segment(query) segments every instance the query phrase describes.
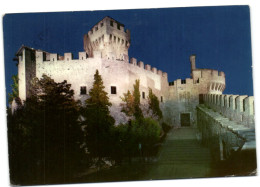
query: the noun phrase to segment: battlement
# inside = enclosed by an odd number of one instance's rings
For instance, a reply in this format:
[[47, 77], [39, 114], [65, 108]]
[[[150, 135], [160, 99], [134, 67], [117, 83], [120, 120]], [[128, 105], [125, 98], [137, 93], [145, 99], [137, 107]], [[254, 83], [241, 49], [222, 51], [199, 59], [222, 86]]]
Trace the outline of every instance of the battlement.
[[[72, 53], [64, 53], [64, 56], [60, 56], [59, 54], [55, 53], [50, 53], [39, 50], [36, 50], [36, 62], [40, 62], [49, 61], [53, 62], [62, 61], [67, 62], [65, 61], [78, 60], [85, 60], [89, 58], [101, 58], [101, 53], [98, 51], [94, 51], [93, 57], [88, 57], [88, 54], [85, 52], [79, 52], [78, 54], [79, 58], [78, 59], [74, 59]], [[168, 74], [165, 72], [160, 71], [162, 70], [156, 70], [158, 69], [154, 67], [150, 67], [152, 66], [148, 64], [144, 64], [144, 62], [140, 61], [138, 61], [138, 63], [136, 58], [131, 58], [129, 64], [140, 68], [148, 71], [166, 78], [168, 77]], [[125, 59], [125, 62], [128, 62], [128, 59]], [[113, 60], [112, 58], [111, 60]]]
[[231, 120], [239, 123], [244, 125], [248, 127], [254, 127], [254, 98], [253, 96], [241, 95], [242, 96], [237, 95], [233, 95], [213, 94], [204, 94], [203, 97], [203, 103], [207, 106], [220, 113]]
[[187, 79], [178, 79], [171, 82], [169, 82], [169, 86], [176, 86], [179, 85], [177, 86], [186, 85], [195, 84], [199, 84], [199, 81], [194, 82], [194, 80], [190, 78], [185, 78]]
[[101, 53], [101, 58], [110, 59], [117, 59], [124, 60], [128, 54], [128, 50], [130, 46], [130, 32], [129, 30], [125, 30], [125, 26], [121, 23], [112, 18], [107, 16], [100, 21], [92, 27], [88, 33], [84, 35], [84, 49], [87, 53], [89, 57], [93, 57], [94, 50], [95, 51], [100, 51]]
[[136, 58], [131, 58], [130, 60], [130, 64], [141, 68], [142, 69], [144, 69], [148, 71], [156, 74], [166, 78], [168, 77], [168, 74], [165, 72], [160, 71], [162, 70], [157, 70], [157, 68], [155, 67], [151, 67], [151, 65], [149, 64], [144, 64], [144, 62], [140, 61], [138, 63]]
[[224, 72], [211, 69], [196, 69], [192, 70], [193, 79], [194, 78], [206, 78], [213, 77], [217, 78], [221, 77], [225, 78], [225, 74]]
[[108, 26], [112, 28], [116, 29], [122, 32], [126, 32], [125, 33], [129, 32], [129, 30], [125, 30], [125, 25], [108, 16], [105, 17], [100, 21], [92, 27], [88, 33], [89, 36], [95, 33], [100, 31], [104, 27]]
[[36, 55], [36, 62], [53, 61], [51, 62], [63, 61], [80, 60], [85, 60], [89, 57], [88, 56], [86, 52], [79, 52], [78, 54], [79, 58], [78, 59], [74, 59], [72, 53], [64, 53], [64, 56], [60, 56], [59, 54], [55, 53], [50, 53], [39, 50], [36, 50], [35, 57]]

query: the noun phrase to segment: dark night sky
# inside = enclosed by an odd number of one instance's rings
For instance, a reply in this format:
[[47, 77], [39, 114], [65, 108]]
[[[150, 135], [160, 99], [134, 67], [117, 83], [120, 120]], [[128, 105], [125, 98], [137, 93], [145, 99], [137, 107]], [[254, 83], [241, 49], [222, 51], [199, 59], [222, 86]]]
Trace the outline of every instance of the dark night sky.
[[189, 56], [194, 53], [197, 55], [196, 64], [197, 68], [205, 68], [214, 69], [225, 72], [226, 76], [226, 88], [224, 92], [228, 94], [253, 95], [251, 46], [250, 23], [250, 15], [248, 6], [228, 6], [222, 7], [213, 7], [176, 8], [154, 9], [120, 10], [112, 11], [65, 12], [53, 13], [39, 13], [17, 14], [9, 14], [5, 16], [3, 21], [4, 27], [4, 45], [6, 86], [7, 92], [11, 92], [11, 75], [17, 74], [16, 62], [12, 61], [15, 54], [22, 44], [37, 49], [41, 49], [53, 53], [57, 53], [61, 55], [65, 52], [73, 52], [74, 58], [78, 58], [78, 52], [83, 51], [83, 35], [88, 32], [90, 28], [104, 17], [109, 16], [122, 23], [131, 31], [131, 45], [129, 51], [129, 56], [134, 57], [163, 71], [168, 73], [168, 80], [172, 81], [180, 78], [182, 79], [190, 77], [190, 69]]

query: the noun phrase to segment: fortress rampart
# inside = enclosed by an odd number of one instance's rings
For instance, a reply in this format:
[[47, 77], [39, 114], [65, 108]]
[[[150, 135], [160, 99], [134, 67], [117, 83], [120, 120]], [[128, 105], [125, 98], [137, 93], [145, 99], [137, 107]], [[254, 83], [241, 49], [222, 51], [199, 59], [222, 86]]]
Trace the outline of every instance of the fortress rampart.
[[192, 126], [196, 126], [196, 107], [199, 103], [199, 94], [221, 94], [225, 88], [225, 74], [216, 70], [208, 69], [200, 69], [196, 68], [196, 55], [190, 55], [191, 69], [191, 78], [179, 79], [169, 83], [168, 80], [168, 74], [159, 69], [134, 58], [129, 59], [128, 53], [128, 49], [130, 45], [130, 31], [125, 29], [124, 25], [109, 17], [105, 17], [91, 28], [89, 32], [84, 35], [84, 52], [79, 52], [77, 59], [73, 58], [73, 54], [68, 52], [62, 56], [56, 53], [52, 53], [23, 46], [19, 49], [16, 55], [19, 60], [18, 68], [19, 82], [19, 96], [23, 101], [30, 96], [31, 80], [35, 77], [41, 78], [44, 73], [58, 82], [65, 80], [70, 84], [75, 94], [75, 98], [83, 101], [89, 97], [88, 92], [92, 88], [94, 72], [98, 70], [103, 79], [105, 90], [108, 94], [112, 104], [111, 113], [115, 113], [114, 117], [121, 113], [119, 107], [122, 102], [121, 98], [128, 90], [132, 91], [135, 80], [140, 79], [141, 104], [147, 104], [147, 97], [149, 92], [149, 88], [151, 88], [160, 101], [160, 106], [163, 112], [164, 120], [171, 125], [178, 126], [182, 126], [187, 116], [187, 125]]
[[[197, 123], [198, 128], [201, 133], [201, 137], [202, 143], [210, 148], [212, 153], [214, 153], [214, 160], [219, 161], [219, 160], [223, 161], [228, 160], [239, 167], [244, 169], [246, 168], [252, 171], [255, 167], [256, 163], [256, 144], [255, 135], [254, 112], [254, 99], [252, 96], [248, 96], [213, 94], [204, 94], [201, 98], [200, 103], [197, 107]], [[235, 158], [237, 160], [232, 160]]]
[[[167, 74], [148, 64], [144, 64], [142, 61], [138, 61], [134, 58], [131, 58], [129, 63], [128, 59], [122, 60], [117, 60], [102, 58], [100, 51], [94, 51], [92, 58], [88, 56], [87, 52], [78, 52], [79, 59], [74, 59], [72, 53], [64, 53], [64, 57], [56, 53], [50, 53], [45, 51], [32, 49], [33, 48], [24, 47], [19, 51], [20, 58], [18, 71], [19, 77], [19, 95], [22, 100], [25, 100], [30, 94], [30, 82], [35, 77], [41, 78], [44, 73], [58, 82], [65, 80], [70, 84], [75, 94], [75, 99], [79, 99], [83, 102], [89, 97], [88, 93], [92, 87], [94, 79], [93, 78], [96, 70], [98, 70], [102, 77], [105, 86], [105, 90], [108, 94], [111, 102], [113, 105], [111, 108], [111, 113], [118, 123], [120, 122], [124, 122], [125, 117], [121, 113], [120, 103], [122, 103], [121, 97], [129, 90], [132, 91], [135, 80], [140, 79], [140, 91], [142, 95], [141, 102], [143, 104], [147, 103], [147, 98], [150, 87], [160, 100], [161, 104], [165, 100], [168, 87], [168, 79]], [[82, 94], [81, 90], [83, 86], [87, 93]], [[112, 86], [116, 89], [115, 93], [111, 92]]]
[[[86, 61], [88, 58], [88, 60], [95, 59], [100, 59], [101, 57], [99, 52], [97, 51], [93, 54], [95, 54], [94, 57], [88, 57], [87, 53], [85, 52], [79, 52], [78, 54], [79, 58], [78, 59], [74, 59], [72, 53], [64, 53], [64, 56], [60, 56], [60, 55], [56, 53], [52, 53], [44, 52], [40, 50], [36, 50], [36, 62], [39, 63], [47, 63], [45, 62], [55, 63], [64, 62], [62, 63], [71, 62]], [[136, 58], [132, 58], [131, 57], [130, 62], [127, 60], [121, 61], [123, 60], [118, 60], [116, 61], [123, 62], [124, 62], [124, 65], [130, 65], [138, 67], [143, 70], [146, 71], [151, 72], [160, 76], [168, 80], [168, 75], [167, 73], [157, 69], [156, 67], [150, 67], [152, 66], [148, 64], [144, 64], [144, 62], [140, 61], [138, 61], [138, 63]], [[111, 62], [114, 62], [112, 61], [114, 60], [110, 59]]]
[[203, 100], [205, 105], [220, 113], [224, 116], [231, 120], [243, 125], [247, 127], [253, 128], [255, 127], [254, 116], [254, 98], [253, 96], [241, 95], [243, 96], [236, 95], [232, 95], [207, 94], [203, 95]]

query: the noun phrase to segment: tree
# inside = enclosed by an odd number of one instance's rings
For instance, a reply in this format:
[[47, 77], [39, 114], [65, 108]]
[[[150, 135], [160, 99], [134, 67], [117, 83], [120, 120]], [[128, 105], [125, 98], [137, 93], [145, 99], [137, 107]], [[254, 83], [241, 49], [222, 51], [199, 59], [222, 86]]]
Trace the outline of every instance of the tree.
[[133, 93], [134, 101], [134, 115], [136, 119], [141, 119], [143, 118], [143, 114], [141, 109], [140, 106], [140, 95], [141, 97], [139, 88], [140, 86], [140, 80], [138, 80], [140, 79], [136, 80], [134, 86], [133, 84], [134, 89]]
[[107, 92], [105, 92], [102, 78], [97, 69], [94, 78], [93, 86], [89, 93], [89, 97], [86, 101], [86, 106], [84, 110], [84, 117], [86, 118], [85, 123], [86, 142], [88, 151], [93, 158], [98, 158], [98, 161], [101, 161], [105, 157], [109, 157], [111, 146], [110, 148], [111, 143], [111, 139], [110, 137], [111, 133], [111, 129], [115, 122], [114, 118], [110, 115], [109, 108], [112, 104], [109, 102], [109, 98]]
[[134, 89], [132, 93], [128, 90], [128, 92], [126, 93], [124, 93], [124, 97], [121, 97], [121, 98], [124, 103], [121, 104], [122, 108], [122, 110], [120, 110], [126, 114], [126, 115], [130, 117], [134, 117], [138, 120], [143, 118], [144, 117], [142, 111], [140, 107], [140, 89], [139, 91], [140, 84], [140, 80], [136, 80], [134, 86], [133, 84]]
[[10, 93], [8, 93], [8, 103], [11, 104], [14, 99], [19, 97], [18, 82], [19, 78], [18, 80], [18, 75], [14, 75], [12, 76], [13, 84], [11, 85], [12, 89], [12, 92]]
[[152, 116], [150, 117], [155, 118], [158, 120], [162, 119], [163, 116], [162, 113], [161, 109], [160, 109], [158, 97], [153, 93], [151, 88], [149, 88], [148, 102], [149, 106], [149, 110], [151, 111], [152, 115]]
[[[79, 168], [80, 165], [85, 156], [83, 144], [83, 132], [78, 120], [79, 114], [79, 102], [74, 100], [74, 92], [71, 88], [71, 85], [64, 81], [60, 83], [56, 83], [53, 79], [45, 75], [41, 79], [35, 78], [32, 83], [33, 87], [31, 91], [32, 96], [26, 100], [22, 108], [15, 112], [14, 116], [10, 116], [8, 123], [9, 131], [10, 133], [9, 140], [13, 138], [18, 134], [19, 139], [18, 146], [11, 140], [13, 149], [10, 152], [21, 152], [18, 157], [22, 157], [25, 161], [21, 161], [22, 165], [19, 169], [28, 174], [28, 178], [24, 177], [22, 181], [18, 181], [18, 183], [29, 184], [49, 184], [70, 182], [72, 177]], [[15, 155], [13, 159], [18, 158]]]
[[151, 154], [155, 151], [154, 149], [154, 145], [159, 142], [161, 133], [161, 128], [158, 122], [158, 121], [155, 120], [151, 118], [144, 118], [140, 120], [136, 120], [132, 121], [132, 127], [131, 129], [134, 140], [135, 138], [136, 146], [135, 146], [137, 149], [137, 145], [140, 144], [141, 144], [144, 156], [151, 156]]
[[124, 93], [124, 97], [121, 97], [121, 98], [124, 103], [125, 104], [121, 104], [122, 108], [122, 110], [120, 110], [126, 114], [126, 115], [130, 117], [134, 115], [135, 108], [134, 107], [134, 97], [128, 89], [127, 93]]

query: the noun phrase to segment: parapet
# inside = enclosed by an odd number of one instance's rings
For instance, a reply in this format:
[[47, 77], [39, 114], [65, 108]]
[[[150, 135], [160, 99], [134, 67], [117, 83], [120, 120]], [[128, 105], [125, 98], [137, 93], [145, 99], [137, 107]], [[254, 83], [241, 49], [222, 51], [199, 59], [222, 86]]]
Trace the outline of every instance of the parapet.
[[89, 57], [88, 56], [86, 52], [79, 52], [79, 59], [81, 60], [85, 60]]
[[143, 69], [144, 69], [144, 63], [141, 61], [139, 61], [138, 64], [139, 67]]
[[168, 76], [169, 75], [165, 72], [161, 72], [163, 71], [159, 70], [155, 67], [151, 67], [151, 65], [149, 64], [143, 64], [145, 63], [141, 61], [137, 61], [137, 59], [132, 57], [133, 58], [131, 58], [129, 63], [133, 65], [142, 68], [140, 69], [144, 69], [148, 71], [167, 78]]
[[220, 71], [220, 72], [216, 70], [210, 69], [194, 69], [193, 72], [194, 72], [193, 74], [195, 73], [196, 78], [202, 78], [217, 77], [215, 78], [220, 77], [225, 77], [225, 76], [224, 72]]
[[163, 71], [159, 70], [158, 69], [157, 74], [162, 76], [162, 72]]
[[212, 76], [218, 76], [219, 75], [217, 70], [212, 70], [211, 73]]
[[54, 54], [50, 54], [50, 61], [57, 61], [58, 59], [58, 54], [56, 53], [52, 53]]
[[135, 67], [137, 64], [137, 59], [135, 58], [131, 58], [130, 60], [130, 64], [133, 64]]
[[[60, 56], [59, 54], [55, 53], [50, 53], [40, 50], [36, 50], [35, 57], [36, 55], [36, 62], [53, 61], [53, 62], [58, 61], [67, 61], [76, 60], [78, 59], [73, 59], [73, 54], [71, 53], [64, 53], [64, 56]], [[79, 59], [77, 60], [85, 60], [89, 57], [88, 56], [86, 52], [80, 52], [78, 53]]]
[[221, 71], [219, 72], [219, 76], [225, 77], [225, 73]]
[[169, 75], [165, 72], [163, 72], [162, 76], [163, 74], [163, 77], [167, 78], [168, 76]]
[[108, 16], [105, 17], [91, 28], [91, 29], [88, 33], [89, 36], [95, 33], [100, 31], [103, 27], [109, 27], [125, 33], [129, 33], [130, 34], [129, 30], [125, 30], [125, 28], [124, 24], [123, 24]]
[[254, 128], [254, 98], [253, 96], [241, 95], [237, 95], [217, 94], [204, 94], [203, 97], [203, 103], [207, 106], [211, 108], [220, 113], [229, 119], [229, 120], [234, 121], [240, 124], [245, 126]]
[[64, 57], [65, 61], [69, 61], [73, 59], [73, 57], [72, 53], [64, 53]]
[[151, 71], [151, 65], [147, 64], [146, 63], [145, 68], [146, 70]]
[[157, 68], [153, 67], [152, 70], [152, 72], [157, 74]]

